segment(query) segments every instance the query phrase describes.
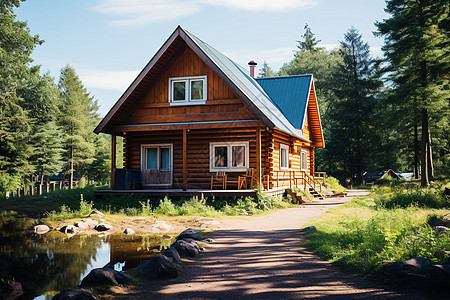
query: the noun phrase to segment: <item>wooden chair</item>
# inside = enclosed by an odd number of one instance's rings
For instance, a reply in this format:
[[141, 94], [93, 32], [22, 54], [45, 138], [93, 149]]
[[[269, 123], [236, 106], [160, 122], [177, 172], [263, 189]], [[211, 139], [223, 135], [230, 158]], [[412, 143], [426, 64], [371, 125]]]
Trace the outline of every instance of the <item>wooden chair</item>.
[[221, 171], [211, 176], [211, 191], [214, 187], [215, 186], [219, 186], [224, 190], [226, 190], [227, 180], [227, 176], [225, 172]]
[[257, 177], [256, 179], [257, 174], [256, 173], [256, 169], [252, 168], [248, 168], [245, 175], [239, 176], [238, 185], [238, 189], [244, 188], [247, 189], [254, 187], [257, 183]]

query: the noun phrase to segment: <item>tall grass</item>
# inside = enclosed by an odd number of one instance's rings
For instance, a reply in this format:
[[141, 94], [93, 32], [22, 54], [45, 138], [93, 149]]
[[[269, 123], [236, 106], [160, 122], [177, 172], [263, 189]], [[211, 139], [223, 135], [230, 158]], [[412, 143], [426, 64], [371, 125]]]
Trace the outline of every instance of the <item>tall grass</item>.
[[450, 233], [436, 233], [430, 226], [430, 220], [443, 216], [450, 213], [447, 204], [439, 200], [440, 191], [434, 189], [409, 191], [389, 187], [379, 189], [369, 197], [354, 199], [350, 202], [325, 214], [319, 219], [309, 224], [316, 226], [318, 231], [307, 235], [306, 245], [312, 248], [320, 256], [335, 263], [351, 272], [373, 275], [383, 275], [383, 266], [386, 262], [399, 261], [418, 256], [426, 257], [436, 263], [442, 263], [446, 258], [438, 258], [433, 255], [436, 250], [449, 250], [450, 242]]

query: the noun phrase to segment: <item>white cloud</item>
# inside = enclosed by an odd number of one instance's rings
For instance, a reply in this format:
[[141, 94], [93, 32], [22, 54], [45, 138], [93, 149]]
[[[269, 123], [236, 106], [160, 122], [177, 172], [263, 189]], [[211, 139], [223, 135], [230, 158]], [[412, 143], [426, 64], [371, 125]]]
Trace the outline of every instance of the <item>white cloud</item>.
[[254, 11], [255, 12], [260, 11], [281, 12], [293, 10], [304, 10], [309, 9], [317, 5], [317, 0], [197, 0], [209, 5], [222, 6], [238, 10]]
[[140, 71], [109, 71], [92, 69], [88, 69], [78, 68], [77, 73], [84, 85], [88, 88], [96, 88], [106, 90], [125, 91], [132, 82], [136, 77]]
[[114, 18], [114, 20], [109, 22], [111, 25], [118, 26], [136, 26], [168, 20], [175, 19], [198, 12], [200, 9], [199, 5], [191, 0], [181, 1], [183, 0], [101, 0], [99, 4], [92, 7], [93, 10]]
[[335, 43], [337, 44], [319, 44], [318, 47], [323, 47], [328, 51], [335, 50], [339, 49], [340, 45], [341, 44]]
[[114, 26], [136, 26], [176, 19], [196, 13], [204, 9], [208, 6], [225, 7], [231, 9], [255, 12], [267, 11], [272, 12], [284, 12], [294, 10], [304, 10], [312, 8], [317, 4], [317, 0], [220, 0], [99, 0], [98, 4], [90, 8], [94, 10], [110, 17], [114, 20], [108, 22]]

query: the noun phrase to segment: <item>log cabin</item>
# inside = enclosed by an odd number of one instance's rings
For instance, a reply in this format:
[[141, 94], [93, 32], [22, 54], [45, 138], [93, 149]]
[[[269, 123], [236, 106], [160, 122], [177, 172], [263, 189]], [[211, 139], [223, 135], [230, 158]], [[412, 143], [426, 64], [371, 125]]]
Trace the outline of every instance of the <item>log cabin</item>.
[[[324, 147], [322, 128], [312, 75], [305, 75], [267, 78], [254, 78], [255, 63], [250, 61], [250, 72], [186, 30], [178, 26], [94, 130], [96, 134], [103, 133], [112, 135], [112, 158], [111, 183], [112, 189], [167, 190], [248, 190], [258, 186], [266, 190], [280, 189], [294, 185], [315, 187], [317, 182], [314, 167], [314, 147]], [[116, 169], [116, 136], [124, 137], [124, 169]], [[219, 181], [219, 185], [215, 187], [215, 179]]]

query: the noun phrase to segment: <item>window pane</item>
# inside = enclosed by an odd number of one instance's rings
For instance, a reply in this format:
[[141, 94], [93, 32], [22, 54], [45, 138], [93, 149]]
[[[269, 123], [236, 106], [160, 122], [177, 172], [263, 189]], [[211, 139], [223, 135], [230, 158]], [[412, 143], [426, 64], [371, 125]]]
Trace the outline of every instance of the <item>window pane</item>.
[[214, 167], [228, 167], [227, 155], [228, 149], [226, 146], [216, 146], [218, 147], [214, 147]]
[[302, 169], [306, 169], [307, 168], [306, 165], [306, 154], [307, 153], [303, 152], [301, 154], [301, 167]]
[[203, 99], [203, 80], [192, 80], [191, 83], [191, 100], [199, 100]]
[[170, 148], [161, 148], [160, 151], [160, 169], [163, 170], [170, 170]]
[[180, 82], [173, 82], [173, 100], [176, 101], [182, 101], [186, 100], [186, 82], [182, 81]]
[[280, 161], [281, 159], [280, 164], [280, 166], [283, 168], [287, 168], [287, 164], [286, 149], [282, 148], [281, 147], [280, 155], [281, 153]]
[[146, 155], [147, 159], [146, 168], [149, 169], [157, 169], [157, 148], [147, 148], [146, 151]]
[[244, 167], [245, 165], [245, 146], [232, 146], [232, 167]]

